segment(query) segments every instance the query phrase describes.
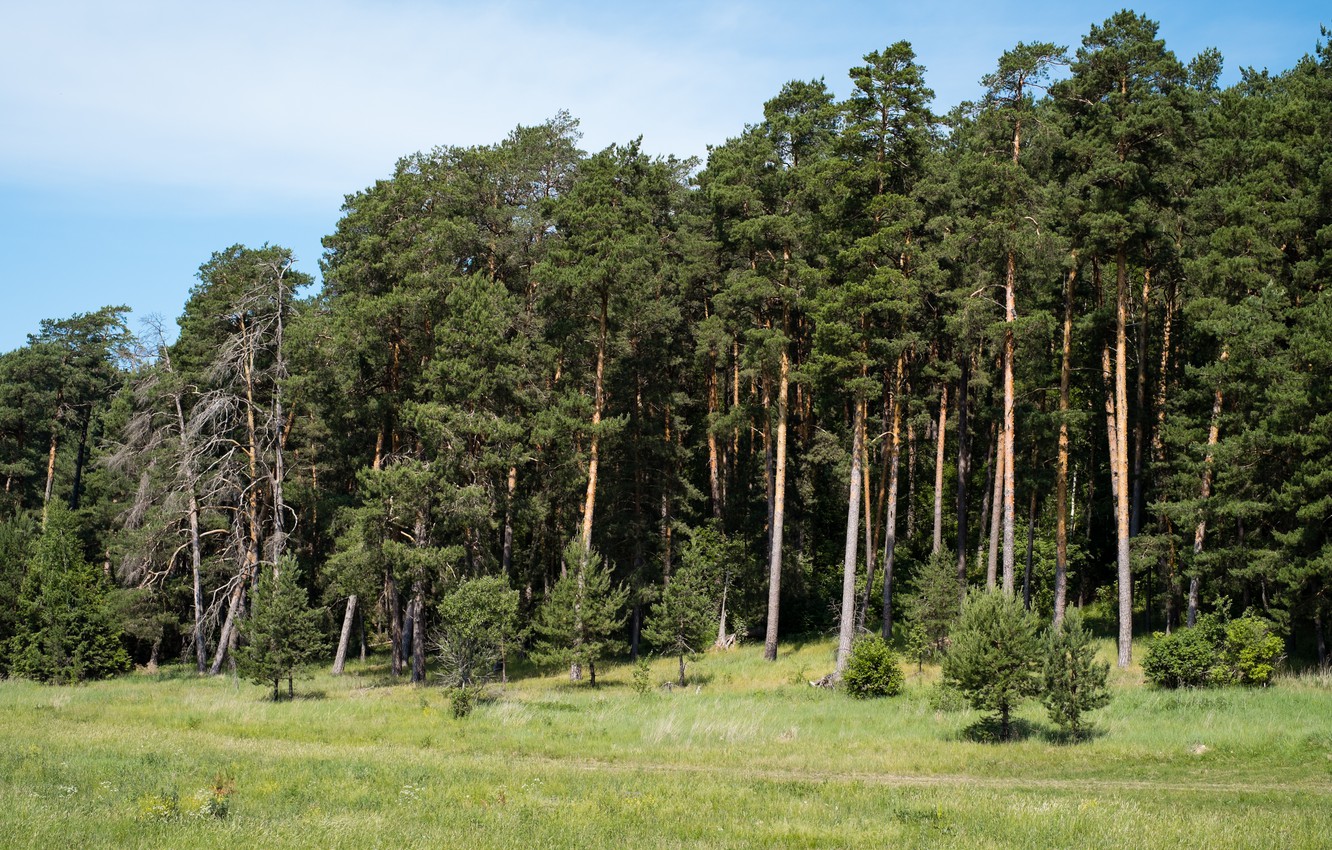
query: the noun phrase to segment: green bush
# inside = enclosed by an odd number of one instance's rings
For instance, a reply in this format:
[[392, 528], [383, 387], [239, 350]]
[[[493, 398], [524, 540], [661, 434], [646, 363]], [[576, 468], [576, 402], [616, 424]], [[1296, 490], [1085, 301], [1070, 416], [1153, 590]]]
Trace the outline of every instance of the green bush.
[[1282, 654], [1283, 642], [1265, 619], [1249, 613], [1228, 623], [1213, 613], [1202, 615], [1195, 626], [1171, 633], [1154, 635], [1143, 660], [1143, 670], [1149, 680], [1164, 688], [1219, 686], [1236, 684], [1263, 685], [1268, 683]]
[[843, 686], [851, 696], [858, 698], [893, 696], [899, 693], [903, 685], [904, 677], [897, 655], [878, 634], [859, 638], [853, 645], [842, 679]]

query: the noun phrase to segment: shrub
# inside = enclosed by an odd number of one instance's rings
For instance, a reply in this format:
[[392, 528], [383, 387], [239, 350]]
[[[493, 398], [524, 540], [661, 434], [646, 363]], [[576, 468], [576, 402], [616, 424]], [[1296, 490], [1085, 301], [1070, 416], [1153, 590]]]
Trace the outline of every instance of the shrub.
[[1154, 634], [1143, 661], [1144, 674], [1154, 683], [1165, 688], [1217, 686], [1236, 684], [1263, 685], [1268, 683], [1281, 657], [1283, 642], [1266, 619], [1248, 613], [1228, 623], [1215, 614], [1202, 615], [1195, 626], [1167, 634]]
[[467, 688], [491, 679], [497, 663], [503, 663], [506, 648], [514, 644], [519, 634], [518, 623], [519, 592], [511, 589], [506, 579], [500, 576], [486, 576], [465, 580], [438, 604], [441, 626], [435, 641], [439, 651], [440, 671], [444, 684], [451, 687]]
[[904, 678], [897, 655], [878, 634], [859, 638], [853, 645], [842, 679], [843, 686], [851, 696], [858, 698], [893, 696], [900, 692]]
[[1045, 636], [1045, 654], [1042, 675], [1042, 699], [1051, 720], [1062, 729], [1076, 737], [1084, 731], [1082, 714], [1108, 704], [1111, 695], [1107, 684], [1109, 669], [1108, 663], [1096, 661], [1092, 635], [1083, 626], [1078, 611], [1069, 611], [1061, 628], [1051, 628]]
[[453, 689], [450, 702], [452, 716], [457, 719], [463, 719], [471, 714], [480, 695], [479, 688], [468, 686], [460, 686]]

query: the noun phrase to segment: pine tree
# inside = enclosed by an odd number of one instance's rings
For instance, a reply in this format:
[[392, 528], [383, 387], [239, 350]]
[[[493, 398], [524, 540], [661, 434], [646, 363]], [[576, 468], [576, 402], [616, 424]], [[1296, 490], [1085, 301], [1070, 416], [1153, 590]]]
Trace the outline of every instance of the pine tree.
[[538, 639], [532, 653], [533, 660], [543, 664], [585, 665], [589, 671], [591, 686], [596, 684], [596, 662], [619, 648], [620, 644], [612, 635], [624, 624], [623, 607], [628, 594], [623, 586], [612, 587], [610, 573], [603, 565], [599, 554], [584, 549], [577, 538], [564, 549], [565, 574], [555, 584], [548, 599], [539, 610], [535, 624]]
[[293, 558], [284, 557], [272, 572], [266, 571], [260, 578], [253, 597], [251, 617], [241, 625], [241, 634], [245, 642], [235, 653], [239, 673], [256, 684], [272, 684], [274, 701], [280, 699], [279, 684], [285, 678], [288, 684], [288, 698], [294, 696], [293, 679], [324, 650], [324, 632], [321, 626], [323, 610], [310, 607], [307, 591], [299, 584], [299, 568]]
[[712, 641], [716, 606], [708, 590], [704, 575], [697, 565], [686, 562], [686, 566], [677, 571], [663, 590], [660, 597], [651, 607], [644, 630], [646, 640], [664, 652], [678, 657], [678, 670], [677, 685], [685, 686], [685, 659], [695, 660]]
[[996, 590], [970, 592], [962, 609], [962, 613], [951, 634], [952, 643], [941, 667], [945, 682], [960, 691], [974, 708], [995, 712], [1000, 719], [1000, 739], [1009, 739], [1011, 730], [1010, 714], [1023, 700], [1039, 692], [1040, 650], [1036, 618], [1024, 609], [1021, 599]]
[[9, 668], [14, 675], [62, 684], [106, 677], [129, 669], [130, 661], [108, 603], [106, 578], [84, 558], [76, 517], [56, 501], [48, 505], [45, 527], [38, 538], [18, 598], [14, 637], [9, 642]]
[[1082, 625], [1080, 614], [1075, 609], [1067, 612], [1061, 625], [1049, 628], [1044, 637], [1045, 654], [1042, 672], [1042, 699], [1051, 720], [1074, 737], [1080, 736], [1085, 730], [1083, 714], [1108, 704], [1111, 696], [1107, 683], [1109, 663], [1097, 661], [1092, 635]]

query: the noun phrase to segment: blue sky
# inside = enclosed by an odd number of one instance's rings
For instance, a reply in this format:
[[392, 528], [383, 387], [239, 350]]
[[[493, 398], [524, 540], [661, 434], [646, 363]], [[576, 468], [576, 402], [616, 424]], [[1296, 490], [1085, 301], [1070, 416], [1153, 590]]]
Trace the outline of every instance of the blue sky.
[[[913, 44], [941, 110], [979, 94], [978, 82], [1003, 51], [1019, 41], [1047, 40], [1076, 47], [1087, 29], [1123, 6], [1122, 2], [806, 2], [759, 0], [670, 3], [538, 2], [465, 3], [434, 0], [184, 3], [161, 0], [45, 0], [41, 3], [0, 2], [0, 352], [21, 346], [43, 318], [60, 318], [115, 303], [132, 307], [131, 325], [153, 312], [172, 322], [184, 304], [198, 267], [213, 252], [235, 243], [287, 245], [295, 251], [300, 269], [317, 275], [321, 236], [333, 230], [343, 197], [390, 173], [397, 157], [433, 146], [495, 143], [516, 125], [538, 123], [564, 108], [580, 119], [588, 151], [641, 136], [652, 153], [698, 155], [760, 118], [762, 104], [787, 80], [823, 77], [839, 96], [847, 92], [846, 72], [866, 53], [905, 38]], [[1210, 45], [1222, 50], [1229, 82], [1243, 65], [1282, 71], [1316, 46], [1320, 23], [1332, 25], [1332, 9], [1314, 2], [1158, 2], [1133, 7], [1161, 23], [1160, 34], [1184, 61]]]

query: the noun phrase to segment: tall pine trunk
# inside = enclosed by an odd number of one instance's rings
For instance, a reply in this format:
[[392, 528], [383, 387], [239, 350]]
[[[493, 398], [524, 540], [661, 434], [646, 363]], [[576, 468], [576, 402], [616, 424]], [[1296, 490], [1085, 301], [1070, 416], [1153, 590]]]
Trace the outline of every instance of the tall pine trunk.
[[1127, 263], [1124, 246], [1120, 245], [1116, 257], [1116, 328], [1115, 343], [1116, 351], [1115, 374], [1116, 441], [1114, 461], [1119, 477], [1119, 485], [1116, 494], [1116, 518], [1118, 593], [1118, 666], [1122, 669], [1127, 668], [1131, 660], [1132, 646], [1132, 583], [1130, 553], [1129, 467], [1128, 448], [1127, 314], [1128, 302]]
[[344, 671], [346, 656], [358, 601], [356, 594], [351, 594], [348, 598], [338, 644], [331, 672], [335, 675], [342, 675]]
[[860, 531], [860, 516], [862, 476], [862, 451], [864, 443], [864, 407], [858, 399], [854, 404], [852, 445], [843, 572], [843, 586], [839, 638], [834, 678], [839, 680], [847, 665], [854, 635], [855, 615], [855, 591], [857, 571], [857, 554]]
[[948, 388], [945, 383], [941, 391], [937, 435], [934, 487], [933, 533], [931, 554], [938, 554], [942, 548], [943, 493], [944, 485], [946, 421], [948, 398]]
[[778, 634], [784, 521], [787, 448], [787, 426], [790, 364], [788, 351], [784, 342], [780, 358], [776, 423], [776, 451], [772, 493], [772, 516], [769, 558], [769, 580], [764, 658], [770, 661], [776, 661]]
[[890, 443], [890, 455], [887, 499], [887, 515], [884, 540], [881, 634], [885, 640], [891, 639], [892, 617], [892, 589], [897, 529], [899, 474], [901, 447], [902, 390], [903, 386], [904, 357], [899, 355], [892, 394], [892, 409], [889, 433]]
[[1054, 587], [1054, 606], [1053, 621], [1056, 628], [1062, 624], [1065, 613], [1067, 593], [1068, 549], [1068, 481], [1070, 441], [1068, 420], [1070, 409], [1072, 322], [1073, 312], [1073, 288], [1076, 281], [1077, 261], [1075, 252], [1072, 267], [1067, 274], [1064, 289], [1064, 307], [1060, 378], [1058, 450], [1056, 468], [1056, 567]]

